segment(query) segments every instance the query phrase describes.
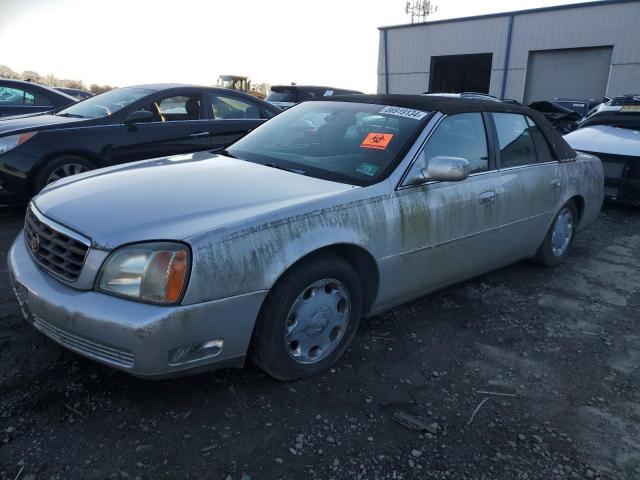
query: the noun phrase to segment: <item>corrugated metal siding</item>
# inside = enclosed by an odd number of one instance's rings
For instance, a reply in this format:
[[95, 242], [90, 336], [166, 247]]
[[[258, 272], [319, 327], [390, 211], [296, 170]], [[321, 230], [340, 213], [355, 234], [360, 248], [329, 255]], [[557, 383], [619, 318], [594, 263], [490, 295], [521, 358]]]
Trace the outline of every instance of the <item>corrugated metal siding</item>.
[[528, 51], [589, 47], [608, 45], [615, 45], [612, 63], [640, 62], [640, 29], [637, 25], [640, 21], [640, 2], [613, 4], [594, 2], [593, 6], [587, 6], [577, 9], [562, 10], [540, 13], [532, 13], [515, 17], [510, 66], [514, 68], [527, 68]]
[[557, 97], [574, 98], [601, 98], [605, 95], [610, 68], [612, 51], [612, 47], [603, 47], [599, 48], [588, 48], [555, 50], [531, 52], [529, 58], [525, 88], [525, 103]]
[[[640, 74], [640, 1], [612, 4], [595, 2], [580, 8], [527, 13], [515, 16], [505, 97], [522, 100], [525, 92], [525, 79], [530, 51], [592, 47], [608, 45], [614, 46], [611, 58], [611, 74], [607, 91], [608, 96], [637, 91]], [[490, 92], [495, 95], [500, 93], [509, 16], [411, 26], [388, 30], [388, 42], [390, 89], [391, 93], [415, 93], [416, 75], [422, 76], [428, 82], [431, 56], [476, 53], [493, 53], [493, 62]], [[379, 75], [383, 75], [382, 62], [383, 51], [379, 49]], [[382, 78], [378, 83], [379, 87], [385, 83]]]
[[[504, 18], [494, 18], [480, 24], [472, 21], [453, 24], [442, 24], [430, 26], [427, 24], [404, 29], [387, 30], [387, 43], [390, 93], [418, 93], [427, 89], [429, 79], [431, 56], [458, 54], [463, 50], [467, 53], [493, 53], [493, 68], [501, 68], [504, 57], [504, 49], [508, 20]], [[384, 53], [382, 40], [379, 49], [378, 74], [384, 76]], [[379, 78], [379, 92], [383, 92], [384, 80]], [[382, 31], [380, 36], [381, 40], [384, 34]]]

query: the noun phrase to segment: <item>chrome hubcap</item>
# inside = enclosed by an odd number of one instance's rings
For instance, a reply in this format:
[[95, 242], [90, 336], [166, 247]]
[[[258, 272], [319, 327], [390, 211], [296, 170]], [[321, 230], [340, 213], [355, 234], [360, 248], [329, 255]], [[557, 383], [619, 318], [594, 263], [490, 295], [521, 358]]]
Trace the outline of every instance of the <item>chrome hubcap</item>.
[[62, 178], [81, 173], [85, 172], [89, 170], [85, 165], [72, 163], [73, 164], [65, 164], [60, 166], [52, 172], [49, 176], [47, 180], [47, 184], [54, 182]]
[[562, 256], [566, 252], [572, 238], [574, 225], [573, 216], [569, 208], [566, 207], [561, 210], [556, 219], [553, 227], [551, 241], [552, 253], [557, 257]]
[[308, 286], [295, 300], [288, 314], [284, 334], [285, 347], [290, 356], [297, 362], [303, 364], [310, 364], [318, 362], [330, 355], [339, 344], [345, 333], [348, 326], [350, 314], [350, 297], [347, 289], [340, 281], [333, 279], [322, 279]]

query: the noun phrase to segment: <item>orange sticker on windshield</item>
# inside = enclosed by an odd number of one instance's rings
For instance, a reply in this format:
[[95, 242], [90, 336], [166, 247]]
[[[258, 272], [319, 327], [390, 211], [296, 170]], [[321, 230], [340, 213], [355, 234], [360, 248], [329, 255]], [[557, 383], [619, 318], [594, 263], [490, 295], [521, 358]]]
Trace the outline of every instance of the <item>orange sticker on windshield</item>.
[[372, 149], [385, 150], [393, 137], [393, 134], [381, 133], [369, 133], [362, 143], [360, 148], [368, 148]]

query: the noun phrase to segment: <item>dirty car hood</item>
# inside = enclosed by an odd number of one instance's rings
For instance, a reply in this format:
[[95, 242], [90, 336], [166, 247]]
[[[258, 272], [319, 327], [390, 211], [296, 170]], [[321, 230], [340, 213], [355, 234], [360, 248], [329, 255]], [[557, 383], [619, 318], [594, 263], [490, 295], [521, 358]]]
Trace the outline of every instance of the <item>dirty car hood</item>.
[[245, 221], [262, 214], [302, 202], [356, 188], [352, 186], [309, 177], [232, 158], [202, 152], [158, 159], [98, 170], [61, 180], [41, 193], [34, 201], [37, 208], [47, 217], [92, 239], [95, 245], [108, 249], [130, 242], [161, 239], [184, 239], [201, 232], [223, 228], [228, 224]]
[[640, 157], [640, 131], [604, 125], [598, 125], [581, 128], [564, 136], [564, 138], [573, 149], [588, 152]]

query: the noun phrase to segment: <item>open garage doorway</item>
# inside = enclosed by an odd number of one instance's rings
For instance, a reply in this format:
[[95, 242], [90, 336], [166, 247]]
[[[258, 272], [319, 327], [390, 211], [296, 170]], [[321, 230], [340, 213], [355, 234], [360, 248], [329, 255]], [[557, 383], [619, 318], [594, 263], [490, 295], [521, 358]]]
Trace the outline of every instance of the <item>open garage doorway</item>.
[[492, 53], [484, 54], [472, 54], [458, 55], [436, 56], [431, 57], [430, 79], [429, 90], [432, 93], [455, 93], [468, 92], [489, 93], [492, 62]]

